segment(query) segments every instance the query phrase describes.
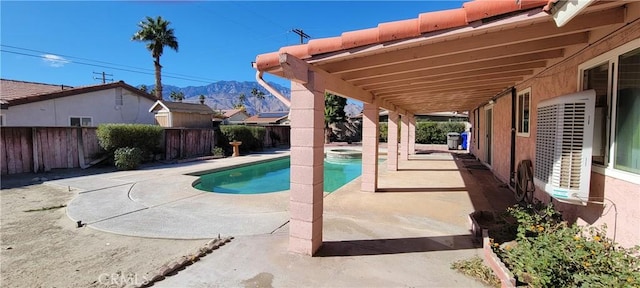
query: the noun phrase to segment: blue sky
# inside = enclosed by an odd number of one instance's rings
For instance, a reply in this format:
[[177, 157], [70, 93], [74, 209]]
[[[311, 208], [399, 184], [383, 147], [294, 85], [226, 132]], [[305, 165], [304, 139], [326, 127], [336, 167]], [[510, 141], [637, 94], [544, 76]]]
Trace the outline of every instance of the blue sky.
[[[179, 49], [177, 53], [167, 48], [161, 58], [163, 69], [163, 83], [180, 87], [204, 85], [221, 80], [254, 81], [255, 71], [250, 65], [258, 54], [276, 51], [283, 46], [299, 44], [300, 38], [291, 29], [301, 29], [313, 38], [333, 37], [347, 31], [376, 27], [378, 23], [413, 18], [424, 12], [462, 7], [462, 1], [377, 1], [373, 2], [355, 1], [263, 1], [257, 2], [235, 1], [14, 1], [0, 2], [1, 24], [1, 54], [0, 77], [7, 79], [77, 86], [100, 83], [94, 72], [112, 74], [106, 78], [124, 81], [134, 86], [154, 83], [152, 57], [143, 43], [130, 40], [137, 28], [137, 24], [147, 16], [161, 16], [170, 21], [179, 42]], [[287, 81], [274, 77], [266, 79], [289, 87]]]

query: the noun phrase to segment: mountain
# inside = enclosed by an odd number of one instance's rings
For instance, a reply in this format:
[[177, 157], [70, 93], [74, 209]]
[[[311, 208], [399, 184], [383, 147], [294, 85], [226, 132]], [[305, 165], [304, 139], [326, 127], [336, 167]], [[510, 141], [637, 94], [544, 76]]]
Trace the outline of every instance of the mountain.
[[[261, 112], [288, 111], [288, 107], [281, 102], [274, 96], [256, 82], [250, 81], [241, 82], [235, 81], [219, 81], [203, 86], [196, 86], [178, 87], [170, 85], [163, 85], [163, 99], [171, 101], [170, 94], [175, 91], [177, 93], [182, 92], [185, 96], [183, 102], [194, 103], [199, 103], [199, 95], [205, 95], [205, 104], [216, 110], [233, 109], [234, 105], [239, 103], [239, 95], [244, 94], [246, 98], [244, 104], [247, 112], [252, 115]], [[363, 108], [354, 103], [348, 103], [344, 110], [349, 116], [358, 115]], [[268, 82], [272, 87], [282, 93], [285, 97], [290, 98], [290, 88], [282, 86], [276, 83]], [[265, 95], [264, 99], [260, 100], [252, 96], [251, 92], [254, 88], [262, 91]], [[155, 85], [146, 85], [150, 91]]]

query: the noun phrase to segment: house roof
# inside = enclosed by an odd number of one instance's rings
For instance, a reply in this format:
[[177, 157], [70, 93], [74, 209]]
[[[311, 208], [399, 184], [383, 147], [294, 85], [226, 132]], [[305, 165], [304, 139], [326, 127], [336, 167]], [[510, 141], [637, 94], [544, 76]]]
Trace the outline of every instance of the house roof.
[[47, 100], [87, 93], [120, 87], [128, 90], [136, 94], [151, 100], [156, 100], [153, 96], [121, 81], [105, 84], [101, 84], [77, 87], [30, 82], [13, 80], [1, 79], [0, 84], [0, 102], [4, 106], [12, 106]]
[[243, 113], [248, 117], [249, 115], [244, 110], [240, 109], [229, 109], [225, 110], [221, 110], [225, 117], [229, 118], [239, 113]]
[[167, 110], [171, 112], [190, 113], [203, 114], [210, 114], [212, 115], [216, 113], [208, 105], [196, 103], [172, 102], [168, 101], [164, 101], [158, 100], [149, 110], [149, 112], [157, 111], [163, 109]]
[[277, 124], [284, 120], [288, 118], [289, 112], [262, 112], [264, 113], [259, 113], [246, 119], [242, 122], [252, 124]]
[[416, 18], [379, 24], [376, 28], [345, 32], [337, 37], [310, 40], [307, 44], [283, 47], [274, 52], [257, 55], [254, 65], [254, 69], [301, 83], [308, 81], [306, 70], [314, 71], [332, 93], [369, 103], [375, 102], [382, 108], [406, 114], [418, 114], [449, 111], [469, 111], [498, 96], [560, 61], [588, 45], [593, 32], [604, 28], [621, 27], [633, 20], [625, 16], [624, 1], [596, 1], [563, 27], [557, 27], [547, 12], [554, 1], [540, 0], [477, 0], [464, 3], [461, 8], [423, 13]]

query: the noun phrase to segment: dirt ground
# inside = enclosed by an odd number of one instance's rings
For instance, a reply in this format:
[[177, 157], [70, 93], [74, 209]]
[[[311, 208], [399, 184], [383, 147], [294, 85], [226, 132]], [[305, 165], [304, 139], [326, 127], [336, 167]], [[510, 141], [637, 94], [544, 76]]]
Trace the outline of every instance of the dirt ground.
[[19, 185], [7, 188], [4, 182], [0, 195], [0, 287], [122, 287], [128, 284], [142, 284], [150, 271], [157, 271], [160, 266], [192, 252], [203, 246], [208, 240], [174, 240], [131, 237], [102, 232], [87, 227], [77, 228], [76, 223], [66, 216], [65, 207], [54, 208], [61, 205], [65, 205], [74, 198], [78, 191], [69, 191], [65, 188], [43, 184]]

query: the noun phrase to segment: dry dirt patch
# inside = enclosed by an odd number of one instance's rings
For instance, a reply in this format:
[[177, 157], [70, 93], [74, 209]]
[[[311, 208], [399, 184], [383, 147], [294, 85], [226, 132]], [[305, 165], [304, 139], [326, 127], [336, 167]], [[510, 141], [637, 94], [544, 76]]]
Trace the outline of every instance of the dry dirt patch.
[[0, 190], [0, 261], [1, 287], [121, 287], [136, 281], [140, 284], [144, 279], [146, 273], [157, 269], [164, 264], [195, 251], [206, 243], [206, 240], [176, 240], [130, 237], [98, 231], [87, 227], [77, 228], [75, 223], [66, 216], [65, 205], [77, 195], [77, 191], [70, 191], [66, 188], [42, 184]]

